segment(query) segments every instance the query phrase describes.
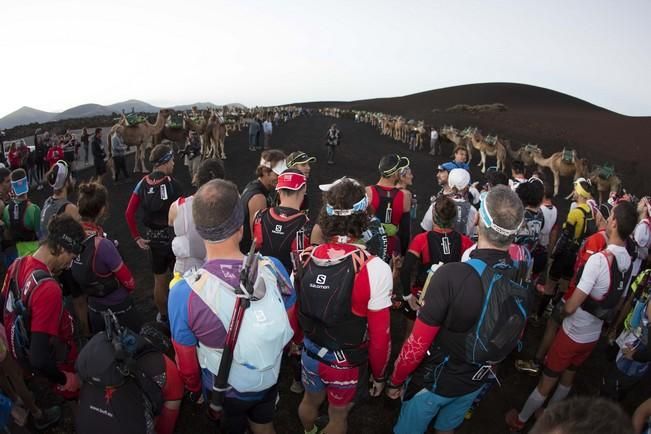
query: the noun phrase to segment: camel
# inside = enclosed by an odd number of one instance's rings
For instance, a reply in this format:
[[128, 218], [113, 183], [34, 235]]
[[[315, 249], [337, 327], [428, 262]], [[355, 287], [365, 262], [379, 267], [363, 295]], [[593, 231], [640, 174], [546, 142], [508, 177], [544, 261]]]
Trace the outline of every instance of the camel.
[[596, 186], [599, 196], [599, 204], [601, 204], [608, 200], [609, 195], [613, 193], [619, 193], [622, 187], [622, 181], [613, 171], [612, 167], [604, 165], [605, 166], [597, 166], [588, 176], [592, 184]]
[[536, 150], [540, 150], [539, 145], [527, 144], [522, 146], [516, 150], [511, 147], [510, 143], [506, 143], [506, 147], [509, 157], [513, 160], [518, 160], [523, 162], [525, 166], [534, 166], [535, 162], [532, 156], [532, 151]]
[[[573, 176], [574, 180], [585, 176], [587, 172], [587, 160], [579, 158], [575, 150], [564, 150], [555, 153], [544, 159], [541, 148], [531, 149], [531, 155], [535, 163], [539, 166], [548, 168], [552, 171], [554, 178], [554, 197], [558, 194], [560, 179], [561, 176]], [[571, 153], [571, 161], [566, 161], [563, 156], [568, 153]]]
[[163, 130], [166, 120], [170, 115], [172, 111], [168, 109], [161, 109], [158, 114], [155, 123], [152, 124], [147, 121], [136, 125], [126, 126], [120, 121], [114, 125], [109, 132], [107, 139], [107, 143], [109, 148], [109, 155], [111, 155], [111, 139], [114, 134], [119, 131], [126, 146], [136, 146], [134, 173], [138, 172], [139, 166], [143, 174], [148, 172], [144, 162], [145, 146], [149, 147], [148, 143], [153, 136], [160, 133]]
[[203, 147], [202, 154], [204, 158], [221, 158], [222, 160], [226, 159], [225, 148], [225, 138], [227, 134], [226, 128], [222, 119], [218, 116], [216, 112], [212, 112], [207, 122]]
[[152, 143], [154, 146], [166, 140], [172, 142], [176, 145], [177, 149], [183, 147], [187, 139], [190, 130], [184, 127], [180, 128], [174, 128], [165, 126], [161, 132], [152, 136]]
[[479, 151], [481, 155], [481, 162], [477, 165], [482, 167], [482, 173], [485, 173], [486, 169], [486, 156], [495, 156], [497, 169], [498, 171], [506, 169], [507, 151], [503, 142], [497, 136], [489, 137], [484, 137], [476, 127], [466, 133], [466, 137], [468, 137], [473, 147]]
[[468, 128], [462, 132], [451, 126], [443, 126], [441, 130], [441, 135], [445, 137], [450, 141], [455, 144], [455, 147], [462, 146], [466, 148], [468, 156], [468, 163], [470, 163], [472, 158], [472, 145], [466, 135], [469, 130]]

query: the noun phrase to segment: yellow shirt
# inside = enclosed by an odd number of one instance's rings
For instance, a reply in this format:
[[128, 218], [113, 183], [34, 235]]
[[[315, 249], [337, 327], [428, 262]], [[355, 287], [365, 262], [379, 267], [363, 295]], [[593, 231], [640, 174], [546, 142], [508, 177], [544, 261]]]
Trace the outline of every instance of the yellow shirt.
[[585, 215], [579, 208], [581, 208], [589, 215], [593, 212], [588, 204], [580, 204], [569, 212], [566, 221], [563, 226], [564, 229], [568, 225], [574, 226], [574, 239], [578, 239], [582, 236], [584, 229], [585, 219]]

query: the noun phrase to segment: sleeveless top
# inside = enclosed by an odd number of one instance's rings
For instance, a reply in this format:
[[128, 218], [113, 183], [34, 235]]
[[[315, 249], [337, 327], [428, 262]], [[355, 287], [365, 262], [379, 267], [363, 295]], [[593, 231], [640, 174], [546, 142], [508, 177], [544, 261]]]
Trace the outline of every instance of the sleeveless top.
[[181, 197], [177, 201], [177, 213], [173, 225], [175, 236], [172, 242], [172, 249], [176, 259], [174, 270], [182, 275], [192, 268], [200, 268], [205, 261], [206, 252], [203, 240], [196, 231], [196, 227], [193, 220], [192, 211], [193, 196], [186, 198]]

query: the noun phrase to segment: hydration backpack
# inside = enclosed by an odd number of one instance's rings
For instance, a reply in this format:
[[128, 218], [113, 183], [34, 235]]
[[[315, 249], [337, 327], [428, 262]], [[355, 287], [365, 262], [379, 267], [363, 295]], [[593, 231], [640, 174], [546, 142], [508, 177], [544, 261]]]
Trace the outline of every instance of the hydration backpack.
[[8, 204], [9, 222], [9, 230], [12, 236], [13, 241], [19, 242], [20, 241], [33, 241], [37, 240], [36, 233], [31, 229], [26, 227], [25, 222], [26, 212], [30, 204], [31, 204], [29, 200], [19, 201], [13, 200]]
[[78, 374], [83, 382], [80, 392], [79, 407], [76, 418], [76, 431], [82, 434], [99, 434], [117, 432], [132, 434], [140, 434], [152, 432], [154, 416], [160, 413], [163, 403], [162, 387], [140, 367], [145, 358], [152, 357], [149, 362], [156, 365], [155, 372], [165, 372], [165, 358], [143, 337], [119, 325], [110, 311], [105, 314], [106, 330], [95, 335], [80, 352], [75, 365]]
[[[339, 362], [346, 362], [350, 365], [355, 366], [365, 363], [367, 359], [367, 323], [366, 318], [352, 314], [352, 297], [356, 275], [369, 259], [369, 254], [358, 248], [338, 258], [325, 260], [313, 257], [313, 250], [306, 251], [302, 269], [299, 273], [299, 322], [306, 336], [318, 346], [334, 353]], [[320, 354], [309, 354], [310, 356], [328, 363]]]
[[469, 362], [481, 365], [498, 363], [505, 359], [517, 346], [524, 332], [531, 295], [530, 289], [525, 281], [525, 277], [528, 273], [526, 264], [522, 262], [516, 265], [504, 263], [498, 263], [490, 267], [483, 261], [473, 258], [466, 262], [475, 270], [480, 277], [484, 294], [484, 299], [481, 314], [476, 324], [466, 338], [465, 347], [466, 357]]
[[308, 221], [307, 217], [304, 213], [300, 212], [287, 216], [280, 213], [274, 208], [268, 208], [258, 212], [254, 219], [253, 232], [256, 242], [256, 249], [264, 256], [268, 256], [277, 257], [290, 273], [292, 269], [290, 256], [292, 251], [303, 251], [309, 244], [309, 236], [306, 232], [305, 227]]
[[[147, 227], [153, 224], [158, 224], [164, 221], [166, 227], [167, 219], [167, 212], [172, 201], [176, 199], [176, 195], [174, 191], [172, 181], [170, 177], [166, 176], [156, 179], [151, 179], [149, 175], [143, 178], [140, 194], [143, 201], [143, 206], [145, 211], [144, 216], [144, 222]], [[162, 221], [158, 222], [156, 217]]]
[[95, 235], [91, 235], [83, 241], [84, 247], [82, 253], [73, 260], [70, 270], [75, 282], [80, 288], [84, 294], [95, 297], [103, 297], [115, 291], [119, 286], [119, 282], [111, 272], [105, 275], [99, 274], [95, 269], [95, 260], [98, 244], [103, 239]]
[[457, 208], [457, 216], [454, 222], [453, 227], [455, 231], [468, 236], [472, 236], [468, 232], [468, 228], [467, 224], [468, 218], [470, 211], [471, 205], [467, 200], [462, 201], [458, 201], [454, 200], [455, 204]]
[[605, 256], [608, 264], [610, 277], [610, 282], [608, 290], [599, 300], [590, 295], [581, 306], [583, 310], [602, 320], [607, 320], [612, 319], [612, 315], [626, 289], [626, 283], [628, 282], [632, 268], [630, 265], [626, 271], [622, 272], [619, 268], [614, 254], [608, 250], [604, 250], [599, 253]]

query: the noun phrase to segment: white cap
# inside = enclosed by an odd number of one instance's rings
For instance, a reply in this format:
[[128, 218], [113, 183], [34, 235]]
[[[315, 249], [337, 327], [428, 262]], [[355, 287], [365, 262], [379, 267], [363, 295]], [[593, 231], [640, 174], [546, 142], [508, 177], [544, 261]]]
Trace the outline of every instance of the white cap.
[[458, 168], [454, 168], [449, 173], [448, 180], [448, 184], [450, 188], [455, 188], [458, 190], [462, 190], [466, 188], [469, 184], [471, 179], [468, 171], [464, 169]]
[[282, 174], [288, 167], [287, 168], [286, 162], [284, 159], [280, 161], [277, 162], [272, 168], [271, 163], [271, 162], [261, 158], [259, 165], [260, 166], [266, 167], [271, 169], [272, 171], [278, 175]]

